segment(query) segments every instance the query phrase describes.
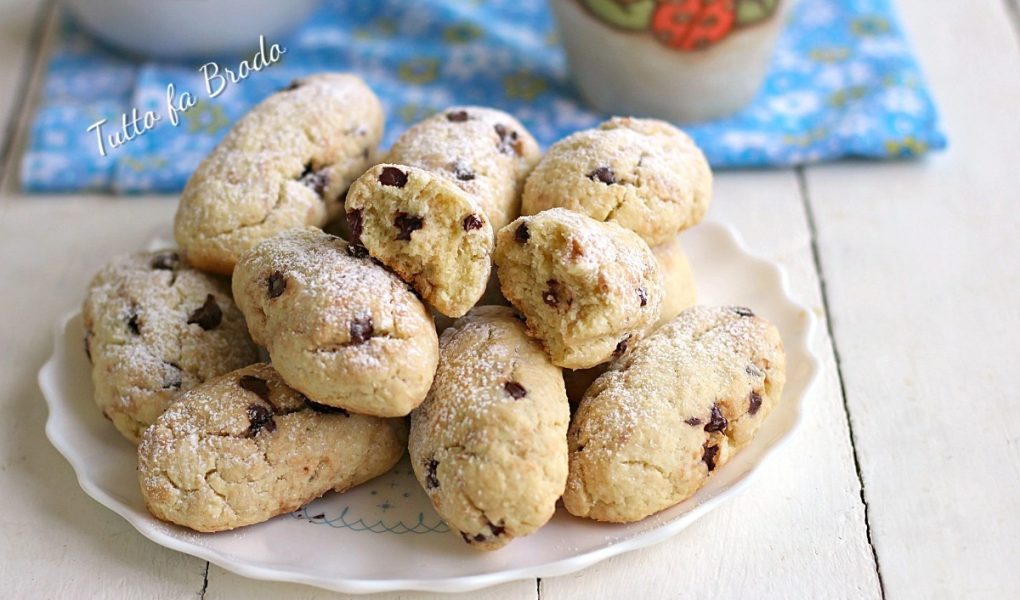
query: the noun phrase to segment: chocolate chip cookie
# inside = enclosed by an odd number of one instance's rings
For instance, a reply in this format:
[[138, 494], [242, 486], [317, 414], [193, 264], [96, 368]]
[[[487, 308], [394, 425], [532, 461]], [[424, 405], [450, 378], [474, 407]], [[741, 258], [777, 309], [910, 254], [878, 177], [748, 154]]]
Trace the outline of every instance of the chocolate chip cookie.
[[234, 297], [246, 318], [253, 340], [267, 348], [275, 368], [289, 385], [318, 403], [341, 407], [357, 413], [384, 417], [405, 416], [426, 397], [438, 362], [438, 341], [433, 321], [424, 305], [402, 280], [372, 260], [363, 246], [351, 245], [337, 237], [310, 228], [289, 230], [261, 243], [242, 257], [233, 276]]
[[519, 215], [521, 193], [525, 179], [540, 157], [540, 150], [537, 143], [524, 126], [509, 114], [495, 109], [470, 106], [450, 108], [413, 126], [400, 136], [389, 152], [386, 162], [418, 167], [444, 177], [476, 197], [495, 231]]
[[777, 329], [744, 307], [694, 307], [688, 310], [633, 347], [590, 386], [576, 412], [569, 431], [570, 471], [563, 504], [571, 514], [601, 521], [633, 522], [675, 505], [695, 493], [715, 471], [751, 440], [765, 418], [780, 400], [785, 380], [785, 355]]
[[558, 208], [527, 217], [521, 217], [498, 232], [494, 257], [503, 294], [526, 318], [528, 333], [540, 340], [556, 365], [573, 369], [589, 368], [621, 354], [644, 335], [659, 318], [663, 297], [662, 274], [649, 246], [634, 233], [615, 224], [600, 222], [574, 211]]
[[343, 211], [343, 196], [352, 180], [372, 164], [383, 129], [383, 112], [379, 100], [357, 76], [327, 72], [295, 81], [290, 87], [267, 98], [242, 118], [195, 170], [181, 196], [175, 222], [175, 237], [191, 263], [202, 270], [229, 275], [241, 254], [263, 240], [289, 228], [306, 225], [320, 226]]
[[440, 365], [427, 400], [412, 413], [409, 449], [414, 472], [440, 516], [471, 546], [483, 550], [497, 550], [512, 539], [533, 533], [551, 518], [564, 487], [567, 470], [566, 431], [570, 414], [559, 369], [551, 363], [539, 345], [529, 338], [512, 308], [488, 306], [475, 308], [442, 334]]
[[138, 451], [138, 475], [143, 498], [149, 511], [157, 518], [203, 532], [223, 531], [257, 523], [294, 510], [329, 491], [343, 491], [387, 472], [398, 462], [406, 446], [407, 430], [405, 420], [363, 416], [313, 403], [286, 385], [269, 364], [256, 364], [222, 376], [186, 392], [143, 435]]
[[553, 145], [528, 177], [523, 193], [522, 214], [529, 215], [554, 207], [562, 207], [581, 212], [599, 221], [612, 221], [637, 233], [651, 245], [666, 243], [677, 233], [698, 223], [708, 208], [712, 192], [712, 175], [707, 161], [689, 136], [667, 123], [656, 120], [614, 117], [594, 129], [578, 132]]
[[394, 271], [439, 312], [449, 317], [459, 317], [475, 305], [485, 290], [490, 275], [494, 233], [487, 216], [473, 196], [465, 192], [449, 180], [421, 169], [402, 165], [382, 164], [371, 168], [351, 185], [346, 202], [347, 217], [353, 238], [364, 246], [372, 256]]
[[137, 444], [143, 431], [156, 420], [176, 395], [209, 379], [257, 361], [257, 350], [249, 337], [242, 315], [231, 298], [228, 282], [201, 272], [187, 265], [175, 250], [141, 252], [114, 259], [91, 280], [82, 312], [86, 331], [85, 350], [91, 362], [95, 401], [103, 413], [126, 438]]

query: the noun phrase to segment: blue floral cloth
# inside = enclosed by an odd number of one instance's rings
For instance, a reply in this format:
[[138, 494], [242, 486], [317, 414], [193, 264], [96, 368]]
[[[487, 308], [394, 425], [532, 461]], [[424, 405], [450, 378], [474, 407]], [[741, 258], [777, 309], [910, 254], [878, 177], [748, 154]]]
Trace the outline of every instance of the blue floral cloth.
[[[323, 70], [352, 70], [362, 75], [384, 102], [388, 117], [384, 145], [388, 145], [409, 125], [451, 104], [481, 104], [501, 108], [518, 116], [545, 147], [572, 131], [591, 126], [605, 118], [582, 105], [568, 81], [564, 56], [546, 0], [326, 0], [302, 28], [278, 42], [287, 50], [280, 62], [230, 87], [216, 99], [208, 99], [198, 65], [139, 60], [116, 52], [83, 32], [66, 18], [45, 78], [42, 101], [31, 127], [29, 147], [20, 166], [24, 188], [38, 192], [105, 190], [119, 193], [174, 192], [182, 188], [191, 172], [237, 119], [253, 105], [300, 75]], [[800, 0], [780, 42], [768, 80], [752, 105], [733, 117], [687, 127], [715, 167], [783, 166], [855, 156], [880, 159], [913, 156], [946, 146], [933, 102], [887, 0]], [[100, 157], [91, 124], [105, 117], [108, 131], [119, 127], [121, 113], [152, 110], [163, 116], [153, 129]], [[174, 127], [167, 118], [166, 96], [169, 83], [200, 98]], [[242, 57], [225, 57], [217, 61], [222, 67], [236, 67]]]

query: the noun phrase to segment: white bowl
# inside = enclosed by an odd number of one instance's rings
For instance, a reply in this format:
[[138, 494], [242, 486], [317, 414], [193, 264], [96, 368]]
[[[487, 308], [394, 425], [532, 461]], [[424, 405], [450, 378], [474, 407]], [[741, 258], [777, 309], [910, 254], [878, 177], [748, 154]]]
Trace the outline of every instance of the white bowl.
[[260, 35], [265, 36], [267, 43], [274, 42], [305, 20], [317, 4], [317, 0], [290, 0], [283, 2], [272, 0], [66, 0], [66, 5], [83, 26], [108, 43], [141, 54], [167, 58], [192, 57], [209, 58], [225, 54], [251, 50], [257, 47]]

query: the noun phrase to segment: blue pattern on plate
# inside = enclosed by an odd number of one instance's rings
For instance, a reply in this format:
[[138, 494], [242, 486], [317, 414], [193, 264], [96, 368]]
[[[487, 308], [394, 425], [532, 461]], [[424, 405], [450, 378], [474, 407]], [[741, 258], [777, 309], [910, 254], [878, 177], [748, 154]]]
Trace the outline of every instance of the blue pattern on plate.
[[[518, 116], [544, 145], [605, 118], [581, 106], [567, 80], [564, 59], [545, 0], [327, 0], [301, 29], [280, 43], [288, 50], [281, 62], [231, 87], [216, 99], [207, 99], [197, 66], [143, 61], [123, 56], [91, 38], [66, 19], [46, 76], [42, 103], [33, 123], [21, 171], [24, 188], [37, 192], [99, 190], [131, 193], [179, 191], [199, 161], [251, 106], [300, 75], [321, 70], [351, 70], [360, 73], [383, 100], [388, 116], [384, 145], [391, 143], [408, 125], [451, 104], [482, 104], [502, 108]], [[887, 0], [801, 0], [781, 40], [766, 84], [750, 107], [730, 118], [688, 127], [715, 167], [783, 166], [854, 156], [880, 159], [913, 156], [946, 146], [931, 98]], [[133, 107], [160, 111], [164, 119], [152, 130], [101, 157], [88, 126], [105, 115], [114, 124]], [[185, 114], [178, 127], [171, 126], [165, 114], [166, 88], [169, 82], [199, 95], [199, 104]], [[236, 66], [239, 57], [217, 61], [224, 67]]]

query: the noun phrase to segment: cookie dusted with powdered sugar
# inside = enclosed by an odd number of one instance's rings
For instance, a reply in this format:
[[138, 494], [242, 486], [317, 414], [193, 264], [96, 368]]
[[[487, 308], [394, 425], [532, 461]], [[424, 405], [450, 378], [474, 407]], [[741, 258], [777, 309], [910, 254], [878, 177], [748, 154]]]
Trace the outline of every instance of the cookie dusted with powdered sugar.
[[[678, 239], [653, 247], [652, 251], [663, 275], [664, 291], [662, 310], [659, 318], [652, 330], [672, 320], [684, 310], [694, 305], [696, 301], [696, 289], [690, 265]], [[568, 397], [571, 405], [576, 407], [592, 382], [606, 370], [607, 363], [592, 368], [575, 370], [565, 369], [563, 374]]]
[[450, 108], [413, 126], [403, 133], [390, 150], [385, 162], [417, 167], [444, 177], [476, 197], [495, 231], [514, 219], [520, 213], [520, 198], [525, 179], [541, 156], [538, 144], [522, 124], [509, 114], [495, 109], [472, 106]]
[[539, 344], [527, 337], [522, 324], [510, 307], [477, 307], [444, 332], [441, 342], [441, 358], [435, 381], [426, 401], [412, 413], [409, 449], [414, 472], [440, 516], [471, 546], [483, 550], [496, 550], [515, 538], [533, 533], [552, 517], [557, 501], [564, 489], [567, 470], [566, 432], [570, 415], [560, 370], [550, 362]]
[[781, 398], [785, 377], [785, 355], [777, 329], [745, 308], [695, 306], [635, 345], [589, 387], [572, 421], [568, 438], [570, 450], [570, 472], [563, 502], [568, 511], [577, 516], [612, 522], [634, 522], [677, 504], [695, 493], [714, 471], [726, 463], [738, 449], [746, 445]]
[[493, 231], [487, 216], [474, 197], [445, 178], [417, 168], [401, 165], [383, 164], [370, 169], [352, 184], [345, 202], [352, 236], [364, 246], [372, 256], [394, 271], [439, 312], [450, 317], [460, 317], [476, 304], [485, 291], [491, 270]]
[[138, 449], [138, 475], [143, 498], [149, 511], [158, 518], [203, 532], [224, 531], [265, 521], [275, 516], [293, 511], [331, 490], [343, 491], [387, 472], [397, 463], [406, 448], [406, 420], [362, 416], [309, 402], [302, 394], [288, 387], [270, 365], [256, 364], [225, 375], [186, 392], [144, 434]]
[[343, 195], [352, 181], [374, 162], [376, 148], [383, 131], [384, 116], [379, 100], [360, 78], [348, 74], [327, 73], [296, 80], [290, 87], [267, 98], [242, 118], [195, 170], [182, 194], [175, 221], [175, 238], [191, 263], [202, 270], [230, 275], [240, 255], [260, 242], [286, 229], [306, 225], [320, 226], [343, 212]]
[[137, 443], [143, 430], [153, 423], [179, 393], [214, 377], [257, 361], [257, 351], [248, 334], [242, 315], [231, 298], [228, 282], [198, 271], [185, 264], [174, 249], [154, 252], [141, 252], [115, 259], [104, 267], [91, 281], [82, 312], [86, 332], [85, 349], [91, 362], [95, 401], [103, 413], [126, 438]]
[[679, 232], [698, 223], [707, 211], [712, 196], [712, 174], [706, 159], [688, 135], [667, 123], [658, 120], [615, 117], [594, 129], [578, 132], [554, 144], [529, 176], [523, 192], [522, 213], [528, 216], [556, 206], [581, 212], [597, 220], [614, 222], [637, 233], [651, 246], [667, 242]]
[[498, 232], [494, 258], [503, 295], [526, 317], [528, 333], [540, 340], [556, 365], [574, 369], [589, 368], [619, 355], [644, 335], [659, 317], [663, 298], [663, 281], [656, 260], [646, 243], [634, 233], [612, 223], [603, 223], [567, 209], [552, 209], [533, 216], [521, 217]]
[[237, 303], [246, 318], [253, 340], [267, 348], [275, 368], [289, 385], [319, 403], [341, 407], [357, 413], [384, 417], [405, 416], [426, 397], [438, 362], [438, 340], [433, 321], [426, 308], [402, 280], [372, 260], [365, 249], [316, 229], [291, 229], [261, 243], [243, 256], [234, 272], [233, 289]]

